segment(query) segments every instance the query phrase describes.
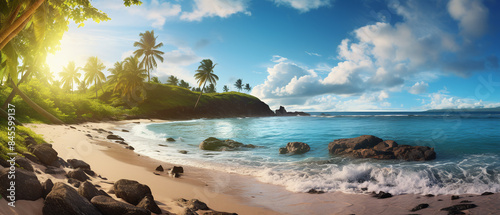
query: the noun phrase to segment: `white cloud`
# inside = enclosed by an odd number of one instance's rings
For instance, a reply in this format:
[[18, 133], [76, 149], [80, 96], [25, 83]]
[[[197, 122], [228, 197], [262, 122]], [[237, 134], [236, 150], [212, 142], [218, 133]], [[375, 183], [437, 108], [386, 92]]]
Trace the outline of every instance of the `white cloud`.
[[422, 81], [421, 82], [417, 82], [407, 91], [413, 94], [421, 94], [426, 93], [429, 85], [426, 83]]
[[319, 57], [323, 56], [317, 53], [305, 51], [306, 53], [307, 54], [311, 56], [315, 56]]
[[449, 95], [449, 91], [443, 90], [428, 95], [429, 100], [423, 100], [423, 108], [428, 109], [450, 109], [473, 108], [486, 108], [499, 107], [500, 103], [496, 103], [486, 102], [472, 98], [462, 98], [454, 96]]
[[[114, 0], [104, 2], [102, 9], [110, 9], [118, 11], [117, 13], [122, 13], [121, 11], [125, 10], [125, 11], [134, 16], [120, 17], [116, 17], [119, 19], [131, 19], [124, 23], [131, 22], [143, 22], [146, 20], [151, 23], [149, 24], [155, 28], [161, 29], [165, 23], [167, 19], [171, 18], [175, 18], [179, 16], [181, 12], [181, 6], [178, 4], [167, 2], [160, 2], [157, 0], [151, 0], [151, 2], [144, 2], [141, 6], [137, 6], [127, 7], [123, 6], [123, 1]], [[137, 16], [141, 17], [145, 20], [137, 19]]]
[[271, 61], [277, 63], [288, 61], [288, 59], [284, 57], [277, 55], [273, 55]]
[[307, 12], [313, 9], [315, 9], [319, 8], [323, 6], [330, 6], [332, 1], [328, 0], [274, 0], [274, 2], [278, 5], [286, 5], [298, 10], [301, 12]]
[[448, 4], [448, 11], [455, 20], [459, 21], [459, 25], [461, 29], [462, 34], [467, 37], [477, 37], [481, 36], [486, 32], [488, 27], [487, 20], [489, 10], [483, 5], [481, 1], [477, 0], [451, 0]]
[[194, 4], [192, 12], [183, 12], [180, 18], [183, 20], [192, 21], [201, 21], [205, 17], [213, 17], [217, 16], [220, 17], [225, 18], [237, 13], [243, 13], [247, 15], [252, 15], [247, 9], [248, 5], [247, 0], [195, 0], [195, 4]]

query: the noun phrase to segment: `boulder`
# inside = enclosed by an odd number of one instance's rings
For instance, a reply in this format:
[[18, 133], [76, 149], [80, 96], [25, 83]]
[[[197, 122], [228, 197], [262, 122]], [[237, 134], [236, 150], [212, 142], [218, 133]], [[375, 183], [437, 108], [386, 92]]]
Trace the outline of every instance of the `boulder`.
[[83, 182], [84, 181], [88, 180], [89, 178], [83, 170], [83, 169], [78, 168], [78, 169], [68, 172], [67, 177], [70, 178], [76, 179]]
[[29, 172], [34, 172], [33, 166], [31, 164], [29, 160], [25, 158], [20, 156], [16, 156], [15, 159], [16, 163], [21, 167], [26, 170], [31, 171]]
[[143, 208], [137, 207], [133, 205], [123, 202], [118, 201], [110, 197], [104, 196], [105, 195], [100, 195], [93, 198], [92, 197], [91, 203], [97, 208], [105, 215], [116, 215], [120, 214], [127, 215], [150, 215], [149, 211]]
[[131, 150], [135, 150], [135, 148], [131, 146], [127, 146], [124, 148]]
[[66, 174], [65, 170], [61, 168], [49, 166], [49, 167], [46, 168], [44, 172], [48, 174], [53, 174], [51, 175], [60, 174]]
[[433, 148], [425, 146], [418, 146], [400, 145], [392, 140], [383, 140], [377, 137], [370, 135], [364, 135], [355, 138], [339, 139], [335, 140], [328, 145], [329, 153], [337, 155], [346, 155], [357, 158], [369, 158], [386, 160], [393, 159], [397, 159], [409, 161], [419, 161], [432, 160], [436, 158], [436, 154]]
[[138, 207], [146, 209], [156, 214], [162, 214], [162, 212], [161, 210], [156, 203], [151, 195], [146, 195], [137, 206]]
[[154, 170], [157, 171], [163, 172], [164, 170], [162, 166], [160, 165]]
[[175, 142], [176, 140], [174, 138], [170, 137], [165, 140], [168, 142]]
[[189, 201], [183, 198], [179, 198], [181, 199], [177, 199], [177, 202], [181, 205], [187, 208], [193, 210], [191, 211], [204, 210], [210, 210], [210, 209], [205, 203], [200, 201], [197, 199], [193, 199], [189, 200]]
[[90, 170], [91, 169], [89, 164], [82, 160], [74, 159], [68, 159], [67, 161], [71, 166], [74, 169], [80, 168], [82, 169], [86, 169]]
[[411, 209], [410, 211], [413, 212], [426, 208], [430, 207], [429, 206], [429, 204], [423, 203], [424, 204], [420, 204]]
[[34, 154], [42, 163], [46, 165], [50, 165], [57, 161], [58, 157], [57, 158], [58, 153], [54, 150], [50, 144], [42, 143], [44, 144], [35, 145], [31, 147], [30, 148], [30, 152]]
[[152, 195], [150, 188], [146, 185], [140, 183], [136, 181], [124, 179], [121, 179], [114, 183], [113, 189], [117, 197], [120, 198], [124, 199], [125, 201], [134, 205], [137, 205], [144, 197], [148, 195]]
[[458, 211], [474, 208], [478, 206], [474, 204], [457, 204], [459, 205], [455, 205], [448, 207], [440, 209], [443, 211]]
[[78, 194], [79, 194], [84, 197], [88, 200], [90, 201], [94, 196], [102, 195], [102, 193], [91, 183], [87, 181], [86, 181], [82, 183], [81, 184], [78, 189]]
[[76, 190], [69, 186], [61, 182], [57, 182], [54, 186], [51, 192], [46, 197], [42, 211], [44, 215], [55, 215], [72, 214], [99, 215], [101, 214], [98, 209], [91, 204], [88, 200], [78, 194]]
[[173, 175], [176, 174], [184, 173], [183, 168], [182, 166], [174, 166], [171, 170], [170, 168], [169, 174]]
[[58, 157], [57, 163], [58, 161], [59, 165], [54, 165], [58, 167], [59, 167], [61, 166], [65, 168], [71, 168], [71, 165], [63, 159], [60, 157]]
[[123, 129], [122, 128], [122, 132], [129, 132], [129, 130]]
[[279, 153], [282, 154], [288, 154], [286, 153], [293, 154], [302, 154], [307, 152], [310, 150], [310, 146], [308, 144], [301, 142], [289, 142], [286, 147], [282, 148], [279, 149]]
[[[33, 172], [22, 169], [15, 169], [15, 179], [9, 179], [9, 171], [12, 171], [8, 168], [3, 168], [5, 169], [0, 170], [0, 195], [4, 198], [8, 199], [9, 195], [15, 196], [15, 200], [36, 200], [42, 197], [42, 187], [36, 176]], [[11, 184], [12, 181], [15, 182], [15, 191], [9, 191]]]
[[182, 154], [186, 154], [189, 152], [185, 150], [179, 150], [178, 152]]
[[228, 139], [226, 140], [222, 140], [212, 137], [210, 137], [206, 139], [201, 143], [200, 142], [199, 148], [203, 150], [218, 151], [225, 151], [234, 150], [241, 147], [254, 148], [256, 147], [252, 145], [246, 145], [242, 143], [232, 140]]
[[381, 191], [377, 194], [375, 194], [372, 196], [379, 199], [383, 199], [392, 197], [392, 194], [390, 193], [388, 193]]
[[42, 187], [42, 197], [45, 199], [48, 194], [50, 193], [53, 188], [54, 185], [51, 179], [47, 179], [44, 183], [43, 181], [41, 185]]
[[121, 137], [117, 135], [111, 134], [107, 136], [107, 139], [115, 140], [119, 140], [123, 141], [125, 140]]
[[40, 164], [41, 164], [40, 160], [35, 156], [29, 153], [25, 152], [26, 153], [22, 153], [23, 156], [29, 160], [35, 163]]
[[82, 182], [76, 179], [70, 178], [68, 178], [67, 182], [76, 188], [79, 188]]

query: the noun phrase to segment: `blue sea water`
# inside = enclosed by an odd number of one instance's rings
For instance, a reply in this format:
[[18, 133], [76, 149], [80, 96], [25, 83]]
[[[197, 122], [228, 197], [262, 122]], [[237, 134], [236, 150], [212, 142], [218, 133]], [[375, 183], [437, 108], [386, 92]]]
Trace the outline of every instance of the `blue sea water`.
[[[306, 192], [312, 188], [329, 192], [340, 191], [350, 193], [359, 193], [363, 187], [370, 191], [383, 191], [395, 194], [479, 194], [483, 192], [500, 192], [500, 113], [478, 113], [456, 112], [441, 113], [419, 112], [334, 112], [325, 114], [315, 113], [309, 116], [211, 119], [204, 119], [159, 123], [125, 125], [131, 133], [117, 132], [139, 153], [170, 163], [193, 166], [252, 176], [265, 183], [280, 185], [293, 192]], [[377, 136], [385, 140], [390, 138], [400, 144], [433, 146], [437, 154], [437, 160], [423, 162], [391, 161], [384, 161], [369, 159], [356, 159], [340, 156], [333, 156], [328, 153], [327, 145], [335, 139], [356, 137], [367, 134]], [[261, 148], [216, 152], [199, 150], [198, 146], [206, 137], [214, 137], [222, 139], [231, 139], [247, 144], [255, 144]], [[311, 151], [302, 155], [279, 155], [278, 149], [293, 141], [305, 142], [310, 145]], [[164, 141], [168, 136], [178, 140], [173, 143]], [[187, 150], [189, 154], [181, 154], [177, 150]], [[165, 143], [168, 147], [158, 146]]]

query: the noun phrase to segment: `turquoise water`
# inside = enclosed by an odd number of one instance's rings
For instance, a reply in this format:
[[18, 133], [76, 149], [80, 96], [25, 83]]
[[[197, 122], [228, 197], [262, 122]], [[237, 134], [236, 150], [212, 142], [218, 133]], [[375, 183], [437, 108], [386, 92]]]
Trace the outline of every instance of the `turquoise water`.
[[[328, 192], [339, 191], [351, 193], [361, 192], [361, 188], [368, 188], [368, 191], [383, 191], [395, 194], [454, 194], [492, 192], [500, 192], [500, 113], [391, 113], [387, 112], [375, 113], [337, 113], [324, 114], [316, 113], [309, 117], [273, 117], [251, 118], [207, 119], [162, 123], [140, 124], [131, 124], [126, 126], [131, 133], [116, 132], [121, 136], [140, 153], [163, 161], [253, 176], [265, 183], [280, 185], [293, 192], [306, 192], [312, 188]], [[383, 161], [368, 159], [355, 159], [329, 155], [327, 145], [335, 139], [355, 137], [366, 134], [374, 135], [381, 138], [394, 140], [400, 144], [433, 146], [437, 154], [437, 160], [425, 162]], [[252, 149], [243, 149], [235, 151], [212, 152], [200, 150], [197, 145], [209, 136], [223, 139], [231, 139], [247, 144], [252, 144], [263, 147]], [[302, 155], [279, 155], [278, 149], [293, 141], [305, 142], [310, 145], [311, 151]], [[176, 143], [169, 143], [164, 140], [168, 137], [176, 138]], [[180, 154], [177, 150], [187, 150], [189, 154]], [[157, 144], [165, 144], [169, 147], [162, 147]]]

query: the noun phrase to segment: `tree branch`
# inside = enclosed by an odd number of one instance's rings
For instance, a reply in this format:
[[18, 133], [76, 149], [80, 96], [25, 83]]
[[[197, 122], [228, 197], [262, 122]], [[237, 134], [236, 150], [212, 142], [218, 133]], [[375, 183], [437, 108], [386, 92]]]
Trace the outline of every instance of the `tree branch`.
[[19, 18], [15, 20], [12, 24], [4, 26], [5, 28], [1, 31], [0, 36], [0, 41], [3, 46], [0, 46], [0, 50], [14, 37], [18, 34], [17, 33], [10, 37], [10, 35], [14, 33], [22, 24], [32, 16], [45, 0], [38, 0], [30, 6]]

